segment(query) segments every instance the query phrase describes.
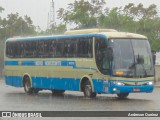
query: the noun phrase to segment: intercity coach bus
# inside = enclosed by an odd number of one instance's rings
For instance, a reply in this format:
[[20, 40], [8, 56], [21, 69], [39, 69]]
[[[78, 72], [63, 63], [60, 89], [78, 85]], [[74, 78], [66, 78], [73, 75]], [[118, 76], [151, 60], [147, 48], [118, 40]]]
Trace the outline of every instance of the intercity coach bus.
[[25, 92], [29, 94], [37, 93], [41, 90], [51, 90], [53, 94], [61, 94], [65, 92], [65, 90], [76, 91], [80, 91], [84, 92], [84, 97], [94, 98], [98, 94], [116, 94], [120, 98], [125, 98], [131, 93], [139, 93], [143, 92], [148, 93], [152, 92], [154, 88], [154, 68], [150, 45], [148, 40], [145, 36], [133, 33], [119, 32], [115, 30], [111, 29], [86, 29], [84, 30], [79, 30], [67, 31], [64, 35], [46, 36], [38, 37], [16, 38], [11, 38], [6, 40], [5, 49], [5, 56], [4, 60], [5, 66], [5, 81], [7, 85], [18, 87], [24, 87]]

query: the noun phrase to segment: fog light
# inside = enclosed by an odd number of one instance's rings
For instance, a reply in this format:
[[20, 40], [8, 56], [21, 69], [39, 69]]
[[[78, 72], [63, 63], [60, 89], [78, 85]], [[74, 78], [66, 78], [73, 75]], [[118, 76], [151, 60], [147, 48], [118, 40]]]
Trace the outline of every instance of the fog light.
[[117, 89], [115, 88], [113, 88], [113, 91], [117, 91]]

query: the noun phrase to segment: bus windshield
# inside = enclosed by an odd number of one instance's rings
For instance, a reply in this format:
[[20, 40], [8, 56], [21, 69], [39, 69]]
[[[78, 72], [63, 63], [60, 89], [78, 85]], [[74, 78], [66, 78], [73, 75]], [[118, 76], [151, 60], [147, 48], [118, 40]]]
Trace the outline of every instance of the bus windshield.
[[112, 64], [113, 72], [113, 76], [117, 76], [132, 77], [136, 77], [140, 78], [152, 76], [154, 75], [154, 71], [152, 57], [150, 46], [148, 40], [144, 39], [111, 39], [110, 42], [111, 47], [112, 45], [113, 51], [113, 60]]

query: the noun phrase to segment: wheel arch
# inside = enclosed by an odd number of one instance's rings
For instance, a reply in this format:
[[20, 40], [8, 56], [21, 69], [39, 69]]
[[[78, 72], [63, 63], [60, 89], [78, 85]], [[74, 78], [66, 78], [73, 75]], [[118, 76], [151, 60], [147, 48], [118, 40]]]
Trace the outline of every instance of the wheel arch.
[[93, 82], [91, 76], [87, 75], [85, 75], [81, 78], [80, 83], [80, 91], [84, 91], [84, 85], [85, 81], [89, 80], [91, 84], [93, 93], [94, 91], [94, 87]]

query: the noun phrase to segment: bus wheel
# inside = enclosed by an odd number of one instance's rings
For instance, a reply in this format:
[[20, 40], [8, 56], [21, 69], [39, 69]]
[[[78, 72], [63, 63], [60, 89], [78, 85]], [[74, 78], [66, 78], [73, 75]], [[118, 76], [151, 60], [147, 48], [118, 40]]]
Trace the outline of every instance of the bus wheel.
[[65, 90], [52, 90], [52, 95], [60, 95], [64, 94]]
[[92, 87], [89, 81], [86, 81], [84, 89], [84, 96], [88, 98], [95, 98], [97, 94], [96, 93], [92, 91]]
[[130, 94], [128, 93], [120, 93], [116, 95], [121, 99], [123, 99], [128, 98], [126, 97]]
[[30, 80], [29, 77], [25, 77], [24, 80], [25, 78], [24, 83], [24, 89], [26, 93], [31, 94], [35, 91], [34, 90], [31, 86]]

